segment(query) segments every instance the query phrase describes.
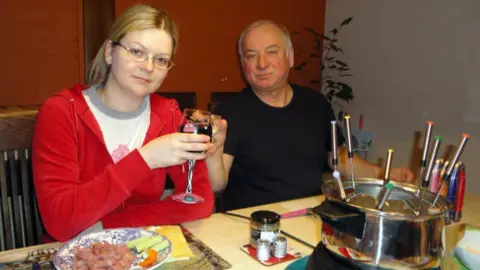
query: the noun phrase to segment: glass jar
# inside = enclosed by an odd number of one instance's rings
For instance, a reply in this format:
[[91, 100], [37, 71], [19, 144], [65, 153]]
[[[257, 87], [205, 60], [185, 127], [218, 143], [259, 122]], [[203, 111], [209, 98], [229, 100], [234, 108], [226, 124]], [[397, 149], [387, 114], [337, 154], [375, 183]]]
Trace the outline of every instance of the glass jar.
[[250, 245], [256, 249], [256, 244], [258, 239], [267, 240], [271, 243], [273, 242], [275, 238], [279, 235], [280, 231], [280, 215], [274, 212], [262, 210], [263, 211], [256, 211], [251, 214], [250, 230]]

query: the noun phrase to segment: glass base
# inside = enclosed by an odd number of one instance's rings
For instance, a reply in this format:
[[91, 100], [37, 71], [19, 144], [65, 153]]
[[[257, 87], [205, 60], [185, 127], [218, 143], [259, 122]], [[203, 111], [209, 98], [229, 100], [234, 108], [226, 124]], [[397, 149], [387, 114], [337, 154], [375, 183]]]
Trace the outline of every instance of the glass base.
[[195, 204], [204, 202], [204, 198], [201, 197], [201, 196], [191, 193], [181, 193], [179, 194], [173, 195], [172, 198], [175, 201], [188, 204]]

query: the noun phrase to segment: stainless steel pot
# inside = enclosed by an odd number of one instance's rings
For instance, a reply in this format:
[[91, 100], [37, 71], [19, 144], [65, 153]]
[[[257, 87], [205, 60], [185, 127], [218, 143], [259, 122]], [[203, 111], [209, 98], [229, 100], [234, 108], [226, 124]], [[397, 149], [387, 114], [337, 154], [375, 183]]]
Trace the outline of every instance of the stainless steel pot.
[[[414, 213], [419, 202], [416, 192], [416, 187], [406, 184], [396, 183], [383, 210], [375, 210], [376, 198], [382, 190], [383, 180], [373, 179], [355, 179], [356, 188], [355, 195], [350, 194], [346, 202], [340, 200], [340, 194], [336, 182], [332, 180], [325, 183], [322, 188], [327, 200], [312, 210], [322, 218], [322, 242], [330, 252], [350, 261], [361, 268], [406, 269], [426, 269], [439, 267], [444, 254], [443, 231], [445, 224], [445, 215], [451, 206], [443, 197], [438, 201], [435, 208], [430, 208], [430, 203], [422, 202], [418, 215]], [[435, 194], [425, 190], [424, 199], [428, 202], [433, 202]], [[352, 184], [348, 181], [343, 182], [347, 190]]]

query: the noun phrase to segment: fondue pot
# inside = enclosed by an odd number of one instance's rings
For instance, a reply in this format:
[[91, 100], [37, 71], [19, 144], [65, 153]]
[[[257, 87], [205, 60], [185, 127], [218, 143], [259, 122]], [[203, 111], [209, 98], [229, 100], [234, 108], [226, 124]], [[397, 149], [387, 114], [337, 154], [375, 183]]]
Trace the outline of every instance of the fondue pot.
[[360, 269], [430, 269], [439, 267], [444, 254], [444, 238], [445, 216], [451, 205], [441, 196], [433, 207], [431, 203], [435, 200], [435, 194], [425, 190], [422, 203], [420, 204], [417, 187], [403, 183], [390, 182], [394, 185], [382, 210], [377, 210], [378, 200], [384, 190], [384, 181], [376, 179], [355, 178], [355, 190], [351, 190], [352, 184], [349, 180], [344, 181], [347, 198], [343, 201], [337, 183], [333, 180], [324, 183], [322, 190], [326, 198], [324, 202], [312, 210], [322, 218], [321, 243], [332, 255], [348, 261]]

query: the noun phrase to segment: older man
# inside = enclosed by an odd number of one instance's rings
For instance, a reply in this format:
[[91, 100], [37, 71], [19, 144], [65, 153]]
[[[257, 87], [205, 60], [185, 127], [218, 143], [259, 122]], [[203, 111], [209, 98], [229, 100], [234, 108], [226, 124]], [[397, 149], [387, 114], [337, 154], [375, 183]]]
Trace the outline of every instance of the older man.
[[[222, 104], [217, 108], [216, 113], [223, 116], [228, 122], [228, 130], [224, 147], [224, 153], [209, 157], [206, 161], [216, 165], [217, 170], [210, 171], [210, 179], [215, 192], [225, 189], [223, 198], [226, 210], [234, 209], [321, 194], [322, 174], [328, 161], [331, 149], [330, 121], [335, 119], [331, 106], [321, 93], [288, 82], [289, 69], [294, 65], [294, 49], [287, 29], [270, 21], [257, 21], [248, 26], [241, 35], [238, 42], [239, 54], [244, 75], [249, 84], [230, 101]], [[383, 169], [355, 156], [355, 174], [360, 177], [380, 177]], [[410, 180], [414, 177], [409, 169], [391, 169], [391, 179], [402, 180]], [[340, 146], [340, 163], [338, 169], [346, 178], [349, 174], [346, 151]], [[339, 144], [343, 143], [343, 138], [339, 135]]]

